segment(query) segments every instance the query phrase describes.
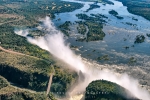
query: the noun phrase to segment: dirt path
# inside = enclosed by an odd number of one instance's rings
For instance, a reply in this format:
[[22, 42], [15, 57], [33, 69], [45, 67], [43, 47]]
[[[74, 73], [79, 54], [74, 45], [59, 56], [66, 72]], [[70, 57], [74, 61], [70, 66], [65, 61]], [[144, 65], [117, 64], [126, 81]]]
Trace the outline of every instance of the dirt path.
[[13, 51], [5, 49], [4, 48], [0, 46], [0, 50], [2, 50], [2, 51], [14, 54], [21, 55], [25, 55], [25, 54]]
[[50, 91], [51, 84], [52, 82], [53, 74], [50, 74], [49, 83], [48, 82], [47, 93], [46, 94], [48, 95]]
[[[17, 54], [17, 55], [21, 55], [21, 56], [28, 56], [36, 59], [40, 59], [46, 61], [47, 60], [41, 59], [42, 58], [34, 57], [34, 56], [26, 55], [27, 54], [19, 53], [19, 52], [16, 52], [11, 50], [4, 49], [3, 47], [0, 46], [0, 50], [1, 50], [8, 53], [11, 53], [11, 54]], [[33, 90], [27, 89], [26, 88], [21, 88], [19, 87], [13, 83], [10, 82], [10, 86], [16, 89], [23, 90], [23, 91], [29, 91], [30, 93], [37, 93], [36, 91]], [[50, 83], [52, 82], [52, 79], [51, 79], [51, 82]], [[52, 77], [51, 77], [52, 78]]]
[[19, 16], [19, 18], [15, 20], [11, 21], [8, 21], [1, 23], [0, 24], [1, 25], [13, 22], [19, 21], [25, 18], [23, 16]]
[[[28, 55], [21, 53], [10, 50], [4, 49], [4, 48], [0, 46], [0, 50], [1, 50], [8, 53], [15, 54], [23, 56], [27, 56], [37, 59], [45, 60], [37, 57], [36, 57]], [[32, 93], [36, 93], [36, 91], [24, 88], [21, 88], [16, 85], [15, 84], [10, 82], [10, 83], [13, 88], [22, 90], [31, 92]]]
[[10, 50], [4, 49], [4, 48], [0, 46], [0, 50], [1, 50], [8, 53], [15, 54], [23, 56], [33, 57], [32, 58], [44, 60], [45, 59], [43, 59], [33, 56], [28, 55], [21, 53]]

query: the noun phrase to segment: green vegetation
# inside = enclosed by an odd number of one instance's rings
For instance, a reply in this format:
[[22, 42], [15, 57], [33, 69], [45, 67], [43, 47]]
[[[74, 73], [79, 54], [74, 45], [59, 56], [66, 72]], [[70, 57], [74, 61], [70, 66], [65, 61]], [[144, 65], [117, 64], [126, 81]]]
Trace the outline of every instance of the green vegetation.
[[100, 14], [90, 14], [91, 16], [95, 16], [94, 17], [103, 19], [104, 18], [108, 19], [108, 17], [104, 15]]
[[[2, 100], [46, 100], [47, 98], [44, 93], [31, 93], [27, 91], [22, 91], [20, 90], [19, 92], [18, 88], [16, 91], [11, 93], [11, 96], [10, 94], [8, 91], [9, 94], [1, 94], [0, 97]], [[9, 89], [7, 90], [14, 91], [15, 89], [16, 88], [9, 87]], [[53, 96], [51, 99], [52, 100], [56, 100]], [[3, 88], [2, 90], [4, 90]]]
[[95, 4], [90, 4], [90, 8], [85, 11], [87, 12], [94, 9], [99, 8], [100, 8], [100, 6]]
[[108, 0], [99, 0], [97, 1], [101, 1], [106, 4], [114, 5], [114, 3]]
[[82, 40], [82, 41], [86, 40], [87, 41], [92, 41], [103, 40], [103, 38], [105, 35], [106, 34], [102, 31], [103, 27], [103, 23], [105, 23], [105, 19], [104, 21], [101, 17], [98, 16], [94, 17], [88, 16], [85, 14], [77, 14], [76, 16], [80, 19], [81, 19], [85, 20], [79, 23], [83, 23], [82, 24], [87, 26], [89, 31], [88, 30], [87, 36], [88, 37]]
[[18, 0], [20, 1], [14, 1], [10, 0], [6, 2], [2, 2], [0, 5], [5, 6], [1, 9], [0, 10], [0, 14], [8, 14], [8, 16], [11, 16], [16, 15], [16, 17], [12, 17], [10, 18], [12, 19], [17, 18], [17, 19], [8, 24], [14, 25], [12, 26], [24, 27], [28, 26], [29, 27], [33, 27], [37, 25], [38, 25], [39, 22], [37, 21], [38, 19], [47, 16], [51, 16], [49, 17], [53, 18], [56, 16], [53, 14], [57, 13], [66, 12], [70, 12], [76, 9], [83, 7], [83, 4], [70, 2], [67, 2], [59, 0], [43, 0], [45, 1], [37, 0], [33, 0], [35, 1], [29, 0], [25, 2]]
[[[49, 16], [52, 18], [54, 18], [54, 14], [56, 13], [65, 12], [69, 12], [79, 8], [83, 7], [83, 4], [68, 2], [57, 0], [58, 1], [52, 0], [43, 0], [45, 1], [37, 0], [33, 0], [35, 1], [30, 0], [26, 1], [26, 2], [18, 0], [14, 1], [11, 1], [13, 0], [5, 2], [1, 1], [0, 6], [2, 6], [0, 10], [0, 15], [3, 18], [7, 17], [6, 18], [7, 21], [3, 20], [3, 22], [1, 19], [0, 28], [0, 40], [1, 46], [7, 49], [10, 49], [19, 52], [29, 55], [44, 59], [48, 60], [51, 59], [48, 52], [44, 50], [43, 50], [38, 47], [27, 42], [27, 40], [23, 37], [19, 36], [14, 33], [14, 29], [17, 28], [24, 28], [26, 27], [33, 28], [31, 27], [35, 28], [39, 23], [38, 19], [41, 17]], [[32, 30], [30, 35], [29, 36], [33, 37], [46, 35], [46, 34], [38, 30]]]
[[66, 35], [69, 36], [69, 31], [70, 31], [69, 27], [72, 23], [70, 21], [66, 21], [65, 23], [59, 26], [60, 30]]
[[[8, 53], [1, 51], [0, 54], [0, 75], [4, 77], [9, 81], [10, 81], [18, 86], [20, 86], [26, 88], [27, 88], [38, 91], [46, 91], [47, 86], [49, 77], [49, 73], [51, 70], [51, 64], [54, 64], [54, 62], [48, 62], [44, 60], [27, 56], [17, 55]], [[53, 90], [53, 86], [52, 85], [52, 90], [53, 92], [59, 91], [64, 92], [64, 93], [68, 90], [70, 85], [74, 82], [76, 81], [77, 75], [75, 72], [70, 72], [69, 70], [65, 69], [63, 69], [57, 65], [54, 66], [55, 70], [55, 74], [53, 78], [53, 83], [54, 85], [57, 84], [57, 83], [63, 87], [55, 89], [55, 91]]]
[[49, 73], [51, 74], [55, 74], [55, 70], [53, 64], [51, 67], [50, 65], [50, 69]]
[[120, 1], [124, 4], [122, 5], [124, 5], [128, 7], [129, 8], [127, 8], [129, 12], [134, 14], [139, 15], [147, 19], [148, 20], [150, 20], [150, 12], [149, 14], [150, 10], [150, 2], [147, 0], [131, 0], [133, 1], [129, 0], [117, 0]]
[[64, 95], [67, 91], [69, 88], [69, 86], [75, 82], [78, 76], [77, 73], [76, 73], [72, 71], [72, 72], [68, 70], [62, 70], [61, 67], [57, 67], [57, 69], [55, 65], [55, 75], [53, 77], [53, 81], [52, 85], [51, 92], [57, 93], [58, 92], [65, 93], [63, 94], [58, 94], [60, 95]]
[[[10, 0], [6, 2], [1, 1], [0, 6], [2, 6], [0, 10], [0, 16], [2, 16], [8, 18], [7, 21], [4, 23], [0, 23], [0, 40], [1, 46], [7, 49], [10, 49], [19, 52], [29, 55], [48, 60], [50, 59], [49, 53], [47, 51], [43, 50], [38, 47], [27, 42], [27, 40], [23, 37], [19, 36], [14, 33], [14, 29], [17, 28], [26, 28], [24, 27], [34, 28], [39, 25], [39, 23], [38, 19], [41, 17], [49, 16], [52, 18], [54, 18], [54, 14], [56, 13], [65, 12], [69, 12], [79, 8], [83, 7], [83, 4], [68, 2], [57, 0], [43, 0], [45, 1], [37, 0], [33, 0], [35, 1], [30, 0], [26, 1], [26, 2], [18, 0], [13, 1], [11, 0]], [[46, 34], [38, 30], [32, 30], [30, 35], [28, 36], [34, 37], [44, 35]], [[8, 20], [8, 19], [12, 18], [14, 20]]]
[[8, 21], [9, 22], [17, 19], [19, 18], [12, 18], [14, 17], [6, 18], [1, 17], [0, 19], [0, 23], [4, 23]]
[[85, 25], [87, 25], [89, 29], [88, 33], [87, 34], [87, 40], [85, 41], [92, 41], [103, 40], [103, 39], [105, 36], [105, 34], [102, 30], [103, 27], [100, 23], [88, 22], [89, 21], [85, 22]]
[[119, 14], [114, 10], [110, 10], [112, 11], [109, 11], [109, 14], [116, 16]]
[[6, 79], [1, 76], [0, 77], [0, 89], [1, 89], [8, 86], [9, 84]]
[[110, 10], [112, 11], [109, 11], [109, 15], [110, 14], [114, 16], [118, 19], [123, 19], [123, 17], [117, 15], [119, 14], [114, 10]]
[[[36, 29], [40, 22], [37, 20], [46, 16], [53, 18], [55, 17], [54, 13], [55, 14], [63, 12], [70, 12], [79, 8], [83, 7], [83, 4], [70, 2], [67, 2], [59, 0], [43, 0], [45, 1], [37, 0], [12, 0], [4, 1], [0, 0], [0, 46], [6, 49], [11, 52], [5, 52], [7, 51], [0, 50], [0, 75], [5, 78], [0, 78], [0, 93], [4, 93], [0, 96], [1, 97], [5, 100], [28, 100], [41, 100], [45, 100], [45, 98], [44, 94], [25, 93], [10, 86], [8, 86], [9, 84], [10, 83], [18, 88], [19, 87], [33, 90], [38, 91], [46, 91], [47, 86], [49, 77], [50, 67], [52, 65], [54, 65], [54, 70], [55, 68], [56, 73], [54, 76], [52, 84], [51, 91], [55, 92], [57, 91], [64, 92], [64, 96], [67, 90], [68, 90], [70, 85], [74, 83], [76, 81], [77, 75], [75, 72], [71, 72], [67, 69], [65, 69], [61, 67], [54, 62], [53, 58], [50, 53], [42, 49], [37, 46], [30, 44], [25, 38], [15, 34], [13, 29], [19, 28], [23, 29], [30, 28], [34, 30], [29, 30], [30, 34], [28, 36], [34, 37], [38, 37], [46, 34], [42, 31]], [[49, 94], [49, 98], [53, 97]], [[8, 81], [7, 83], [5, 79], [9, 80]], [[58, 86], [62, 86], [60, 87], [58, 89]], [[17, 52], [12, 52], [15, 51]], [[53, 100], [55, 99], [50, 99]]]
[[36, 92], [31, 90], [18, 88], [18, 87], [10, 85], [8, 81], [4, 78], [1, 76], [0, 77], [0, 85], [1, 83], [0, 88], [0, 99], [3, 100], [46, 100], [48, 98], [52, 100], [56, 100], [52, 94], [50, 92], [47, 98], [45, 92]]
[[78, 28], [77, 26], [78, 33], [83, 34], [83, 36], [86, 32], [86, 26], [85, 25], [82, 21], [78, 21], [80, 22], [76, 22], [78, 23]]
[[129, 91], [115, 83], [109, 81], [103, 80], [95, 80], [97, 81], [93, 81], [86, 87], [85, 100], [131, 100], [129, 99], [134, 100], [139, 100], [133, 96]]
[[146, 34], [148, 38], [149, 36], [150, 38], [150, 34]]
[[136, 26], [138, 25], [128, 22], [125, 23], [128, 25], [132, 26]]
[[30, 44], [26, 39], [26, 38], [19, 36], [18, 35], [14, 33], [14, 28], [12, 26], [5, 24], [3, 25], [1, 25], [0, 28], [1, 29], [0, 32], [0, 40], [1, 44], [0, 45], [5, 48], [7, 49], [11, 49], [11, 50], [23, 53], [29, 55], [44, 59], [49, 60], [51, 59], [49, 55], [51, 55], [48, 52], [42, 49], [37, 46]]
[[17, 86], [26, 88], [38, 91], [42, 91], [46, 90], [47, 80], [48, 82], [48, 76], [41, 73], [34, 72], [32, 73], [26, 72], [13, 67], [14, 66], [10, 66], [2, 64], [0, 66], [0, 75], [7, 79], [9, 81], [17, 85]]
[[137, 62], [136, 58], [132, 57], [130, 58], [128, 63], [131, 64], [136, 63]]
[[127, 49], [125, 50], [129, 49], [129, 46], [124, 46], [123, 48]]
[[[50, 65], [51, 67], [51, 63], [47, 62], [43, 60], [41, 60], [34, 58], [26, 56], [21, 56], [13, 54], [6, 53], [2, 51], [0, 53], [1, 56], [0, 57], [0, 75], [7, 79], [9, 81], [15, 84], [20, 87], [26, 88], [38, 91], [46, 91], [47, 86], [49, 77], [49, 73], [51, 70]], [[62, 86], [63, 87], [55, 89], [55, 91], [53, 89], [54, 88], [52, 85], [52, 91], [54, 92], [59, 91], [64, 92], [64, 93], [68, 90], [70, 85], [74, 82], [76, 81], [77, 75], [75, 72], [70, 72], [69, 70], [65, 69], [63, 69], [57, 65], [54, 66], [55, 70], [55, 74], [53, 78], [53, 84], [58, 84]]]
[[103, 55], [105, 56], [98, 57], [97, 60], [106, 60], [104, 61], [109, 60], [109, 56], [107, 55]]
[[106, 23], [106, 21], [102, 18], [105, 18], [104, 15], [98, 14], [91, 14], [91, 16], [89, 16], [85, 14], [77, 14], [76, 16], [80, 19], [87, 21], [98, 23], [103, 24], [101, 23]]
[[135, 39], [134, 43], [143, 43], [145, 40], [145, 36], [143, 35], [137, 35]]
[[133, 17], [132, 16], [132, 20], [138, 21], [138, 19], [137, 19]]

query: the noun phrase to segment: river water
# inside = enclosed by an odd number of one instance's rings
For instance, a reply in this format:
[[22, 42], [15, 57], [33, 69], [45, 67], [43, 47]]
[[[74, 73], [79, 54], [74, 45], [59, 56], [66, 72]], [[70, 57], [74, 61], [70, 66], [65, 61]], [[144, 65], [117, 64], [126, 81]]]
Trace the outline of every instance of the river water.
[[[133, 57], [136, 59], [136, 63], [131, 64], [133, 65], [150, 66], [150, 42], [150, 38], [145, 35], [148, 33], [150, 34], [150, 21], [147, 20], [142, 17], [135, 15], [132, 14], [127, 11], [127, 7], [125, 6], [120, 2], [119, 1], [111, 0], [114, 4], [114, 5], [99, 3], [97, 4], [101, 7], [88, 11], [90, 12], [84, 12], [90, 7], [89, 4], [93, 4], [95, 2], [87, 2], [72, 0], [62, 0], [65, 1], [72, 2], [76, 2], [84, 4], [84, 7], [83, 7], [72, 12], [70, 12], [55, 14], [56, 18], [53, 21], [56, 26], [63, 24], [65, 21], [69, 21], [73, 22], [81, 20], [76, 17], [76, 14], [82, 13], [86, 14], [90, 16], [90, 14], [100, 14], [104, 15], [108, 17], [108, 19], [104, 19], [108, 22], [104, 25], [103, 30], [104, 31], [106, 35], [102, 41], [82, 42], [76, 41], [76, 38], [78, 34], [72, 30], [70, 37], [66, 40], [72, 45], [78, 47], [78, 50], [74, 51], [78, 54], [81, 54], [81, 56], [90, 59], [94, 60], [102, 64], [118, 64], [116, 65], [128, 64], [131, 57]], [[144, 43], [135, 44], [134, 45], [135, 37], [140, 34], [144, 34], [146, 38]], [[119, 16], [123, 17], [125, 19], [118, 19], [108, 13], [112, 9], [118, 12]], [[99, 57], [103, 56], [108, 54], [109, 60], [105, 61], [106, 60], [97, 60], [98, 56]], [[127, 22], [131, 23], [136, 25], [132, 26], [125, 23]], [[128, 48], [130, 49], [125, 49], [126, 46], [130, 47]], [[138, 19], [138, 21], [134, 20], [133, 19], [133, 18]], [[59, 17], [60, 18], [62, 19], [58, 21]]]

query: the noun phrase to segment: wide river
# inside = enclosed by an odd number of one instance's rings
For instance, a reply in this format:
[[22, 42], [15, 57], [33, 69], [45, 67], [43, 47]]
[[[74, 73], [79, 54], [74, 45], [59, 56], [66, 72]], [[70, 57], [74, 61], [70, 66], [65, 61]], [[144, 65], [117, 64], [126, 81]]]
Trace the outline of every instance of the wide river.
[[[90, 7], [89, 4], [93, 4], [95, 2], [87, 2], [72, 0], [62, 0], [65, 1], [72, 2], [76, 2], [84, 4], [84, 7], [83, 7], [72, 12], [69, 12], [56, 14], [56, 18], [53, 21], [56, 26], [63, 24], [66, 21], [71, 21], [72, 23], [76, 23], [74, 22], [81, 20], [77, 18], [76, 15], [77, 14], [81, 13], [86, 14], [90, 16], [90, 14], [100, 14], [104, 15], [108, 17], [106, 25], [104, 25], [103, 30], [104, 31], [106, 35], [102, 41], [82, 42], [76, 41], [76, 38], [79, 34], [74, 30], [72, 30], [71, 35], [67, 40], [71, 45], [79, 47], [78, 48], [78, 50], [75, 50], [76, 53], [81, 55], [83, 57], [94, 60], [102, 64], [114, 64], [121, 65], [128, 64], [129, 60], [132, 56], [137, 61], [131, 65], [146, 66], [150, 66], [150, 37], [146, 36], [147, 33], [150, 34], [150, 21], [147, 20], [137, 15], [134, 15], [128, 12], [127, 7], [122, 4], [121, 2], [113, 0], [109, 0], [114, 3], [114, 5], [99, 3], [97, 4], [101, 7], [88, 11], [90, 12], [84, 12]], [[134, 44], [135, 38], [138, 34], [142, 34], [146, 37], [145, 42], [137, 44]], [[119, 16], [123, 17], [125, 19], [118, 19], [108, 13], [112, 9], [118, 12]], [[97, 60], [98, 57], [105, 56], [103, 55], [108, 55], [109, 60]], [[126, 24], [126, 22], [129, 23], [135, 24], [134, 26]], [[130, 49], [125, 49], [126, 45]], [[62, 19], [58, 21], [59, 17], [60, 18]], [[133, 20], [133, 18], [139, 20]]]

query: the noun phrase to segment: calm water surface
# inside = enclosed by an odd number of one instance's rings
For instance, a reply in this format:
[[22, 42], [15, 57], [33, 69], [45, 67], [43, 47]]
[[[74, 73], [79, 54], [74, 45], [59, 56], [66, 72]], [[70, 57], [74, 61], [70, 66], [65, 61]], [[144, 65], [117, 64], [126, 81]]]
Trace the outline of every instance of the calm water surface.
[[[114, 4], [115, 5], [108, 5], [110, 4], [102, 5], [104, 4], [100, 3], [97, 4], [101, 7], [88, 11], [90, 12], [84, 12], [89, 8], [89, 4], [93, 4], [93, 2], [86, 2], [71, 0], [64, 0], [62, 1], [76, 2], [84, 4], [84, 8], [78, 9], [72, 12], [62, 13], [56, 14], [56, 18], [53, 21], [56, 26], [63, 24], [66, 21], [70, 21], [73, 23], [80, 20], [74, 15], [81, 13], [82, 13], [86, 14], [90, 16], [90, 14], [102, 14], [108, 17], [108, 19], [105, 19], [107, 22], [103, 29], [106, 35], [102, 41], [84, 42], [79, 42], [75, 40], [78, 35], [79, 34], [73, 31], [72, 31], [71, 35], [67, 40], [71, 45], [76, 46], [77, 46], [79, 50], [74, 51], [78, 54], [81, 54], [82, 57], [85, 57], [89, 59], [95, 60], [101, 63], [106, 64], [126, 64], [128, 63], [130, 58], [132, 57], [136, 58], [137, 62], [132, 65], [150, 66], [150, 38], [146, 36], [147, 32], [148, 33], [150, 34], [150, 21], [147, 20], [142, 17], [135, 15], [132, 14], [127, 11], [127, 7], [122, 5], [122, 3], [117, 1], [111, 0]], [[140, 34], [144, 34], [146, 38], [145, 42], [143, 43], [138, 44], [134, 44], [135, 37]], [[118, 12], [119, 16], [123, 17], [125, 19], [120, 20], [113, 16], [108, 13], [112, 9]], [[97, 60], [97, 57], [100, 57], [104, 55], [108, 55], [110, 59], [106, 61], [102, 60]], [[131, 22], [129, 23], [135, 24], [135, 26], [127, 25], [126, 22]], [[132, 19], [133, 17], [137, 19], [139, 20], [137, 21], [136, 21]], [[127, 49], [123, 48], [126, 46], [130, 47]], [[56, 19], [58, 19], [61, 18], [60, 22]], [[123, 40], [127, 39], [126, 40], [126, 41]]]

